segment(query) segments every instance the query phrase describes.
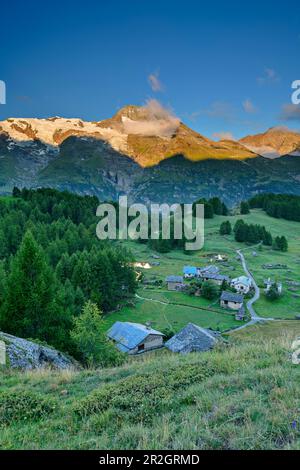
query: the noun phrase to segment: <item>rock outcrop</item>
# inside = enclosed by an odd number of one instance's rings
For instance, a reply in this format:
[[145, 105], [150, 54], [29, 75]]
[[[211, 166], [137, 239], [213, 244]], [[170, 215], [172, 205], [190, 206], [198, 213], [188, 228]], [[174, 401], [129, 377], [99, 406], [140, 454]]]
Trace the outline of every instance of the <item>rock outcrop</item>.
[[36, 369], [45, 367], [49, 367], [55, 369], [79, 369], [80, 365], [72, 358], [50, 347], [48, 347], [20, 338], [1, 332], [0, 333], [0, 340], [4, 342], [6, 347], [6, 364], [8, 367], [26, 370]]

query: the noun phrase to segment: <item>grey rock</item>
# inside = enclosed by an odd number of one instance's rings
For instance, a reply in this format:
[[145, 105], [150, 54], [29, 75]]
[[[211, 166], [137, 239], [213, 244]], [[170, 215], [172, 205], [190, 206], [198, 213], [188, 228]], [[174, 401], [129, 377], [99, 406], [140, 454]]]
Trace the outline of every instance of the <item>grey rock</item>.
[[72, 358], [55, 349], [48, 347], [17, 337], [10, 335], [6, 333], [0, 332], [0, 340], [4, 341], [6, 348], [6, 357], [7, 367], [16, 368], [26, 370], [36, 369], [44, 367], [49, 367], [55, 369], [79, 369], [80, 367], [79, 363]]

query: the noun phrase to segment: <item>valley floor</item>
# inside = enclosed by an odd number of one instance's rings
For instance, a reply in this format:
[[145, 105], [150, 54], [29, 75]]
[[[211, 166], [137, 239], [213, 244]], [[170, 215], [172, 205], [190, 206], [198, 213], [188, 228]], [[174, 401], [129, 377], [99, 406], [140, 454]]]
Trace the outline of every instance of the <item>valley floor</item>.
[[[182, 275], [182, 270], [184, 265], [204, 266], [211, 263], [212, 254], [225, 254], [228, 258], [226, 265], [218, 263], [221, 273], [233, 278], [244, 274], [244, 270], [235, 250], [242, 249], [248, 266], [254, 277], [260, 289], [260, 298], [254, 305], [256, 313], [261, 317], [279, 319], [293, 319], [300, 314], [300, 244], [299, 222], [288, 221], [270, 217], [260, 210], [252, 210], [249, 215], [224, 217], [220, 216], [205, 220], [205, 242], [204, 249], [199, 252], [192, 252], [188, 255], [178, 250], [163, 254], [159, 254], [159, 259], [154, 259], [152, 250], [146, 245], [133, 242], [121, 242], [132, 249], [137, 262], [159, 262], [159, 266], [153, 266], [148, 270], [142, 270], [146, 279], [164, 280], [167, 275]], [[110, 327], [116, 320], [125, 321], [142, 322], [151, 321], [154, 328], [159, 329], [168, 328], [176, 332], [189, 322], [223, 331], [241, 326], [240, 322], [236, 321], [232, 312], [222, 309], [219, 305], [219, 301], [209, 301], [201, 297], [193, 297], [181, 292], [168, 292], [164, 283], [161, 288], [141, 285], [135, 307], [127, 306], [107, 316], [107, 323]], [[248, 223], [263, 225], [272, 233], [273, 237], [280, 235], [285, 235], [289, 244], [289, 250], [286, 254], [264, 246], [261, 251], [234, 240], [234, 236], [219, 236], [219, 228], [222, 221], [229, 220], [233, 226], [240, 217]], [[270, 278], [283, 283], [283, 296], [275, 302], [268, 301], [264, 294], [264, 280]], [[286, 265], [286, 269], [264, 269], [267, 264], [277, 264]], [[257, 256], [252, 256], [255, 250]], [[294, 287], [291, 283], [299, 284]]]

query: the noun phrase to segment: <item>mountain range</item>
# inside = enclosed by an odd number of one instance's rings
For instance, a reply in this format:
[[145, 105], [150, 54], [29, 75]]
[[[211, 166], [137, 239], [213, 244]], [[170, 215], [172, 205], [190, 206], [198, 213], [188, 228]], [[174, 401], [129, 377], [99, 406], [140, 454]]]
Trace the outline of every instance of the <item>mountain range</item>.
[[46, 186], [69, 190], [83, 194], [95, 194], [102, 200], [115, 199], [122, 194], [127, 194], [131, 201], [152, 202], [191, 202], [201, 197], [221, 196], [230, 206], [260, 191], [300, 193], [300, 133], [284, 128], [272, 128], [262, 134], [247, 136], [238, 141], [230, 140], [214, 141], [190, 129], [175, 116], [153, 100], [144, 107], [126, 106], [109, 119], [102, 121], [87, 122], [80, 119], [70, 119], [55, 117], [44, 119], [11, 118], [0, 122], [0, 193], [7, 194], [15, 187], [35, 187]]

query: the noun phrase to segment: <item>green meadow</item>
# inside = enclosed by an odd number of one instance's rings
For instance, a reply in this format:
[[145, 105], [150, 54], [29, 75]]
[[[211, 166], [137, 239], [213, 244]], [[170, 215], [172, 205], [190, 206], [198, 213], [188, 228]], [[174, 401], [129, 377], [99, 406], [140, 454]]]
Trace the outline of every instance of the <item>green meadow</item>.
[[[244, 274], [240, 261], [237, 257], [236, 249], [243, 249], [247, 263], [261, 290], [261, 296], [255, 305], [255, 309], [260, 316], [268, 318], [272, 317], [278, 319], [294, 319], [296, 315], [300, 313], [300, 287], [289, 285], [289, 282], [300, 282], [300, 223], [270, 217], [260, 210], [252, 210], [249, 215], [219, 216], [205, 220], [205, 243], [202, 250], [188, 254], [178, 250], [163, 254], [156, 253], [160, 259], [155, 259], [151, 256], [155, 254], [147, 245], [131, 241], [119, 242], [128, 246], [132, 251], [137, 262], [160, 262], [159, 266], [153, 266], [147, 270], [141, 269], [145, 278], [151, 280], [164, 280], [167, 275], [182, 275], [182, 270], [185, 265], [203, 266], [216, 262], [211, 260], [214, 254], [222, 254], [227, 256], [228, 260], [226, 264], [217, 263], [222, 274], [226, 274], [232, 278]], [[179, 292], [168, 292], [164, 282], [161, 288], [140, 285], [135, 306], [127, 306], [106, 316], [109, 327], [115, 320], [140, 322], [151, 321], [154, 327], [158, 329], [168, 328], [176, 332], [189, 322], [223, 331], [242, 325], [235, 320], [232, 312], [220, 308], [218, 300], [211, 302], [201, 297], [195, 297]], [[273, 237], [284, 234], [288, 240], [289, 248], [287, 253], [279, 252], [265, 246], [260, 249], [236, 242], [233, 235], [223, 237], [219, 233], [219, 228], [222, 221], [229, 220], [233, 228], [236, 221], [242, 218], [248, 223], [263, 225], [272, 233]], [[265, 298], [263, 281], [269, 277], [283, 283], [283, 296], [272, 303]], [[276, 264], [287, 265], [286, 269], [263, 269], [266, 264]], [[252, 255], [255, 250], [256, 256]]]

